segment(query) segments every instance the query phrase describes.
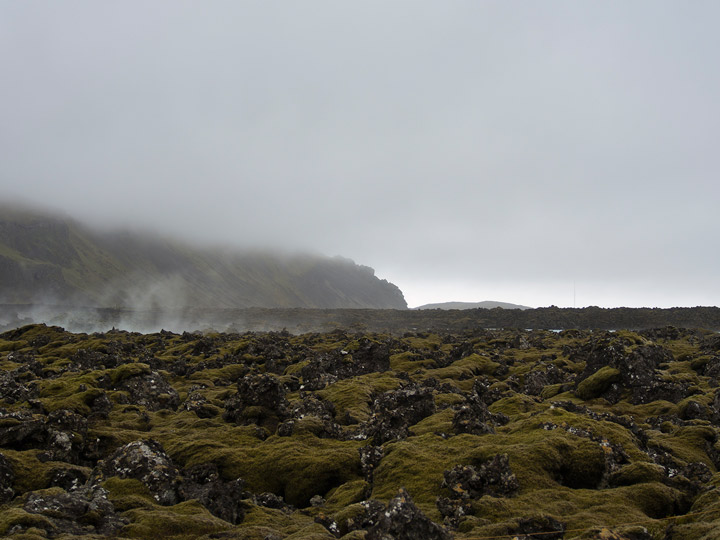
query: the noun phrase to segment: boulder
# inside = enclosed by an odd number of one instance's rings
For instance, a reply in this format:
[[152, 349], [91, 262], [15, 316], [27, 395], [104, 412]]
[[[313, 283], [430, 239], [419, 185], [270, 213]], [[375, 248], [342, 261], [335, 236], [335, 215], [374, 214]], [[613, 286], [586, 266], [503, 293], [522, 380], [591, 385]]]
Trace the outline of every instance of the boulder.
[[239, 478], [229, 482], [222, 481], [216, 465], [209, 463], [194, 466], [183, 471], [183, 481], [179, 491], [184, 500], [196, 499], [215, 516], [234, 524], [240, 524], [244, 518], [247, 505], [243, 500], [251, 498], [251, 494], [244, 490], [244, 482]]
[[374, 521], [374, 524], [367, 529], [366, 540], [415, 540], [419, 539], [428, 540], [449, 540], [453, 537], [446, 528], [432, 521], [423, 514], [414, 503], [410, 495], [405, 489], [401, 488], [397, 496], [391, 500], [386, 509], [379, 514]]
[[125, 379], [115, 386], [116, 390], [126, 391], [129, 396], [129, 402], [138, 405], [143, 406], [147, 409], [153, 411], [165, 409], [177, 410], [180, 403], [179, 394], [157, 371], [153, 371], [148, 374], [142, 374]]
[[458, 465], [444, 472], [444, 477], [441, 487], [449, 489], [451, 493], [451, 498], [462, 499], [477, 499], [487, 494], [499, 497], [505, 497], [514, 495], [520, 486], [510, 467], [508, 456], [504, 454], [499, 454], [484, 462], [477, 468], [471, 465]]
[[73, 535], [96, 534], [106, 536], [113, 536], [128, 522], [116, 513], [113, 504], [108, 500], [107, 491], [98, 485], [80, 487], [70, 491], [66, 491], [60, 488], [53, 488], [40, 492], [32, 492], [27, 495], [23, 507], [26, 512], [33, 514], [40, 514], [50, 519], [55, 527], [54, 534], [69, 534]]
[[366, 435], [373, 440], [373, 444], [377, 446], [391, 440], [406, 438], [410, 433], [410, 427], [436, 411], [432, 389], [412, 383], [395, 390], [383, 393], [374, 400], [372, 407], [372, 416], [364, 430]]
[[14, 496], [13, 485], [15, 478], [14, 472], [11, 464], [3, 454], [0, 454], [0, 505], [1, 505], [11, 500]]
[[672, 353], [663, 347], [653, 344], [633, 345], [625, 340], [606, 335], [592, 340], [583, 346], [570, 357], [574, 361], [585, 361], [586, 367], [576, 380], [576, 394], [583, 399], [602, 397], [612, 403], [618, 402], [628, 390], [631, 402], [635, 404], [647, 403], [657, 400], [666, 400], [676, 403], [685, 397], [687, 384], [678, 383], [662, 380], [659, 376], [657, 369], [660, 365], [674, 361]]
[[134, 478], [140, 480], [149, 490], [158, 503], [164, 505], [173, 505], [180, 502], [179, 488], [181, 482], [179, 472], [159, 442], [152, 440], [139, 440], [128, 444], [118, 449], [107, 459], [99, 462], [93, 474], [93, 480], [100, 480], [115, 476], [122, 478]]
[[494, 433], [494, 426], [507, 424], [509, 419], [506, 415], [499, 413], [491, 413], [488, 408], [488, 404], [493, 402], [501, 397], [500, 393], [496, 390], [491, 390], [487, 384], [482, 381], [476, 381], [470, 394], [466, 396], [465, 401], [458, 407], [453, 418], [453, 428], [457, 434], [468, 433], [478, 435], [490, 433]]
[[266, 427], [269, 431], [274, 432], [278, 424], [288, 417], [288, 404], [285, 394], [285, 388], [276, 377], [268, 374], [257, 374], [247, 375], [238, 381], [238, 393], [226, 400], [225, 405], [226, 410], [223, 414], [223, 419], [241, 425], [255, 424], [262, 427]]

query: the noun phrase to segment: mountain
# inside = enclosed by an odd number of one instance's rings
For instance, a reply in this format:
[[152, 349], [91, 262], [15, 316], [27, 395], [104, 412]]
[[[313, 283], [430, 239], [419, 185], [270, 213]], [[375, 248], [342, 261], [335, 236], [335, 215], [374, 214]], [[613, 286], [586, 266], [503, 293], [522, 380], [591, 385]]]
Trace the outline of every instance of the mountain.
[[521, 310], [532, 309], [531, 307], [509, 303], [492, 301], [483, 301], [481, 302], [448, 302], [427, 304], [413, 308], [412, 309], [420, 310], [429, 309], [437, 309], [450, 310], [454, 309], [461, 310], [482, 308], [487, 309], [501, 308], [504, 309], [517, 309]]
[[316, 308], [407, 308], [402, 292], [393, 284], [376, 277], [373, 269], [340, 257], [332, 258], [306, 254], [286, 255], [257, 251], [233, 251], [189, 245], [157, 236], [126, 232], [98, 232], [72, 219], [35, 211], [0, 206], [0, 302], [8, 304], [53, 304], [120, 308], [141, 310], [198, 308], [293, 307]]

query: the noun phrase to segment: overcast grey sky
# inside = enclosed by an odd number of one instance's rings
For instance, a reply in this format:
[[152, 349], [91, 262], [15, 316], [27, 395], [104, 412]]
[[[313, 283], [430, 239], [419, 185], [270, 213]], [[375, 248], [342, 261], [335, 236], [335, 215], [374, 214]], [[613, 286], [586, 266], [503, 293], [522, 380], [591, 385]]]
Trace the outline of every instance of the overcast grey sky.
[[498, 300], [536, 306], [559, 305], [576, 306], [668, 306], [720, 305], [719, 251], [720, 153], [720, 1], [692, 1], [373, 1], [77, 1], [49, 2], [0, 0], [0, 198], [53, 206], [91, 223], [139, 225], [194, 240], [312, 250], [351, 258], [400, 286], [411, 306], [428, 302]]

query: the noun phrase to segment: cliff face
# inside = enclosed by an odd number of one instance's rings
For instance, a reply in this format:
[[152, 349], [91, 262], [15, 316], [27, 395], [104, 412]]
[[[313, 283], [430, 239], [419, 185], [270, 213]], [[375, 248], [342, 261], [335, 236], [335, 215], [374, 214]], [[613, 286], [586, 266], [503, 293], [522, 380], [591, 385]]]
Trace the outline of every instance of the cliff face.
[[312, 255], [282, 255], [263, 252], [231, 252], [186, 245], [158, 237], [144, 237], [134, 233], [97, 233], [80, 224], [64, 218], [3, 208], [0, 214], [0, 301], [7, 303], [47, 303], [140, 309], [199, 307], [226, 308], [260, 307], [349, 308], [382, 308], [405, 309], [407, 305], [400, 290], [394, 285], [375, 276], [372, 269], [342, 258], [330, 258]]

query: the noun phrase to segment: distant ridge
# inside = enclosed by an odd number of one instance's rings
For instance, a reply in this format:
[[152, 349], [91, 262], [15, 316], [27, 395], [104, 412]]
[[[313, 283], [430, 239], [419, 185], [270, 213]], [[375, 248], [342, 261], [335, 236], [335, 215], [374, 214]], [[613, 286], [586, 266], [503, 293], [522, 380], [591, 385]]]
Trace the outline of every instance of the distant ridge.
[[516, 309], [523, 310], [532, 309], [532, 307], [503, 302], [491, 301], [483, 301], [481, 302], [455, 302], [433, 303], [411, 308], [417, 310], [432, 309], [455, 310], [460, 310], [475, 309], [479, 308], [488, 309], [500, 308], [505, 309]]
[[399, 287], [376, 277], [373, 269], [344, 258], [305, 254], [286, 255], [265, 251], [228, 250], [188, 244], [155, 235], [132, 232], [97, 232], [73, 219], [40, 211], [0, 204], [0, 303], [97, 307], [139, 311], [178, 310], [189, 308], [231, 309], [256, 307], [269, 308], [345, 308], [406, 309], [407, 305]]

